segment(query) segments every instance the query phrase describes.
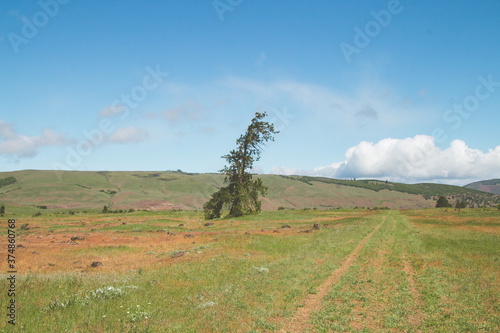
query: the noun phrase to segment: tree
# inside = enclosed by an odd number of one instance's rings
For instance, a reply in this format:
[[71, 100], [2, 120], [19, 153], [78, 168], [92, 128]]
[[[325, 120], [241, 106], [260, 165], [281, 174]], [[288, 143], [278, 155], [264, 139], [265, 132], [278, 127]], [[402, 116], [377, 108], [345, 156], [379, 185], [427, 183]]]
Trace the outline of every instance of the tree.
[[436, 203], [436, 208], [444, 207], [448, 208], [453, 206], [449, 203], [447, 198], [443, 196], [440, 196]]
[[1, 206], [0, 207], [0, 213], [1, 215], [5, 214], [5, 206], [3, 205]]
[[460, 210], [461, 209], [467, 208], [467, 204], [466, 202], [462, 200], [463, 201], [458, 201], [458, 199], [455, 205], [455, 208]]
[[104, 206], [103, 207], [102, 213], [108, 213], [109, 211], [107, 206], [106, 205]]
[[498, 204], [497, 207], [498, 210], [500, 210], [500, 204]]
[[251, 123], [248, 127], [246, 133], [241, 135], [237, 142], [237, 148], [226, 155], [222, 156], [226, 160], [229, 165], [220, 171], [225, 174], [224, 182], [227, 186], [223, 187], [212, 195], [209, 201], [204, 204], [205, 219], [219, 218], [224, 208], [229, 209], [229, 216], [237, 217], [246, 214], [257, 212], [261, 210], [261, 203], [258, 197], [259, 193], [263, 196], [267, 194], [267, 189], [260, 178], [253, 180], [252, 176], [249, 172], [252, 168], [254, 162], [259, 160], [262, 149], [261, 145], [269, 141], [274, 141], [273, 134], [280, 133], [275, 130], [273, 125], [263, 121], [267, 114], [257, 112]]

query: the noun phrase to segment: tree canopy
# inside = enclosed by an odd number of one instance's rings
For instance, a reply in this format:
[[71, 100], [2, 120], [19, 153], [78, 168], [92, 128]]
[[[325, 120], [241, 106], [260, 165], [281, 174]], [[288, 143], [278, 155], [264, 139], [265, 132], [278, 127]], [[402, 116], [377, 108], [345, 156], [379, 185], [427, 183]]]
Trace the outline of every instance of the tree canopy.
[[443, 196], [440, 196], [437, 201], [435, 207], [438, 208], [444, 207], [447, 208], [452, 207], [452, 206], [449, 202], [447, 198]]
[[220, 171], [225, 174], [224, 183], [228, 185], [221, 188], [211, 196], [210, 200], [204, 204], [205, 219], [221, 218], [222, 209], [229, 209], [229, 216], [240, 216], [251, 213], [257, 212], [261, 210], [261, 203], [258, 198], [259, 194], [266, 195], [267, 191], [267, 187], [263, 185], [262, 179], [258, 178], [254, 180], [250, 172], [254, 162], [260, 159], [262, 149], [262, 145], [269, 141], [274, 141], [273, 135], [279, 133], [275, 129], [273, 125], [263, 120], [268, 114], [257, 112], [251, 122], [246, 131], [236, 142], [237, 148], [229, 152], [229, 154], [222, 156], [229, 163]]

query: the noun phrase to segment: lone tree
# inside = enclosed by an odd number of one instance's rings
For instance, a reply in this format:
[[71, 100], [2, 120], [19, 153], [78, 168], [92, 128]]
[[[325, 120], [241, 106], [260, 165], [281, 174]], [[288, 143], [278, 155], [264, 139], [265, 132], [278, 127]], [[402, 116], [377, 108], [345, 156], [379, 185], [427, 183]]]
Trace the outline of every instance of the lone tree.
[[261, 203], [258, 197], [259, 193], [264, 196], [267, 192], [267, 188], [259, 177], [253, 181], [252, 176], [249, 172], [252, 168], [254, 162], [259, 160], [262, 149], [261, 145], [269, 141], [274, 141], [273, 135], [280, 132], [275, 130], [274, 125], [262, 121], [268, 114], [256, 112], [255, 116], [247, 129], [246, 133], [241, 135], [237, 142], [237, 148], [228, 154], [223, 156], [229, 165], [220, 171], [225, 174], [224, 183], [228, 185], [223, 187], [212, 195], [209, 201], [205, 203], [203, 207], [206, 219], [212, 219], [221, 217], [222, 208], [229, 209], [229, 216], [237, 217], [247, 214], [261, 211]]
[[434, 207], [439, 208], [443, 207], [448, 208], [453, 206], [449, 203], [449, 202], [447, 198], [443, 196], [440, 196], [436, 203], [436, 206]]
[[3, 205], [1, 206], [0, 207], [0, 213], [1, 215], [5, 214], [5, 206]]
[[455, 208], [459, 210], [460, 212], [460, 209], [464, 209], [467, 208], [467, 204], [466, 202], [462, 200], [463, 201], [458, 201], [458, 199], [455, 205]]

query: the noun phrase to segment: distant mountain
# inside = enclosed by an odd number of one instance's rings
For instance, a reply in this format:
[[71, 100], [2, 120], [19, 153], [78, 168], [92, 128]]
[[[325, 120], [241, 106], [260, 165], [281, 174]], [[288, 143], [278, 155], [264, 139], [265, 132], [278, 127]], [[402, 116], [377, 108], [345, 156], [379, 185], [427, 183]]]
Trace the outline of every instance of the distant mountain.
[[[193, 174], [176, 171], [146, 172], [142, 171], [134, 172], [105, 171], [97, 172], [71, 171], [46, 171], [25, 170], [13, 172], [0, 172], [0, 204], [7, 206], [30, 206], [33, 210], [44, 209], [54, 210], [101, 209], [105, 206], [112, 210], [127, 209], [167, 210], [165, 209], [200, 209], [213, 193], [223, 185], [224, 176], [220, 174]], [[500, 196], [464, 187], [436, 184], [409, 184], [395, 183], [376, 180], [343, 180], [324, 178], [297, 176], [258, 175], [269, 188], [267, 196], [262, 199], [263, 210], [275, 210], [281, 207], [293, 209], [313, 208], [324, 209], [342, 207], [346, 208], [361, 207], [367, 208], [384, 207], [403, 209], [433, 208], [439, 196], [447, 196], [451, 203], [463, 200], [474, 206], [490, 206], [500, 203]]]
[[482, 191], [495, 194], [500, 196], [500, 179], [490, 179], [492, 180], [487, 180], [475, 182], [467, 185], [464, 187], [471, 189]]

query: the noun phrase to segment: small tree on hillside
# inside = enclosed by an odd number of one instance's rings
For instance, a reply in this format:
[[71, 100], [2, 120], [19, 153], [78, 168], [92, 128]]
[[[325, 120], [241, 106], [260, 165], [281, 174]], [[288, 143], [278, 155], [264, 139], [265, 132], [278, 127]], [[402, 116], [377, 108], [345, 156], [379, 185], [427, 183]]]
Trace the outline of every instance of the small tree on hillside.
[[250, 213], [261, 211], [261, 203], [258, 197], [259, 193], [265, 196], [267, 189], [260, 178], [253, 180], [252, 176], [249, 172], [252, 168], [254, 162], [259, 160], [262, 149], [261, 145], [269, 141], [274, 141], [273, 135], [279, 133], [275, 130], [273, 125], [262, 121], [268, 114], [257, 112], [249, 125], [245, 134], [241, 135], [237, 142], [237, 148], [226, 155], [222, 156], [230, 164], [220, 171], [226, 175], [223, 183], [229, 184], [213, 194], [209, 201], [204, 204], [205, 219], [219, 218], [223, 208], [229, 208], [229, 215], [235, 217]]
[[466, 202], [462, 200], [463, 201], [457, 201], [455, 205], [455, 208], [459, 210], [459, 212], [461, 208], [462, 209], [467, 208], [467, 204]]
[[453, 206], [449, 203], [449, 202], [447, 198], [443, 196], [440, 196], [436, 203], [436, 208], [449, 208]]
[[498, 204], [497, 207], [498, 210], [500, 210], [500, 204]]
[[6, 214], [5, 213], [5, 206], [3, 205], [1, 206], [0, 207], [0, 215]]

